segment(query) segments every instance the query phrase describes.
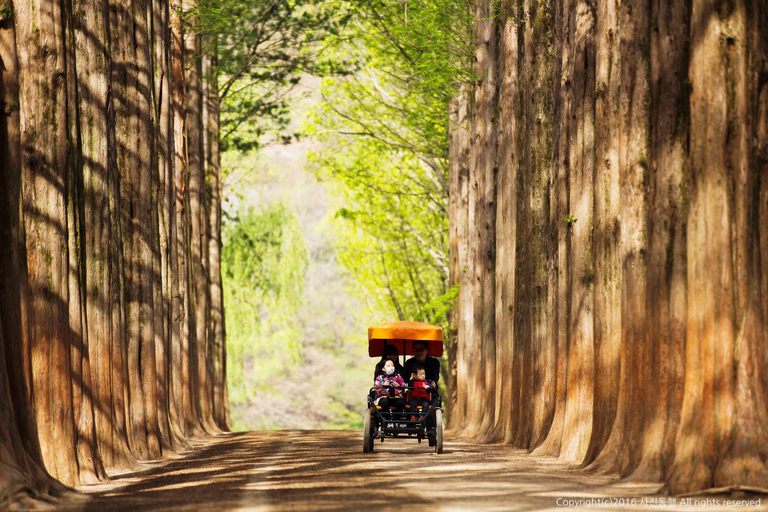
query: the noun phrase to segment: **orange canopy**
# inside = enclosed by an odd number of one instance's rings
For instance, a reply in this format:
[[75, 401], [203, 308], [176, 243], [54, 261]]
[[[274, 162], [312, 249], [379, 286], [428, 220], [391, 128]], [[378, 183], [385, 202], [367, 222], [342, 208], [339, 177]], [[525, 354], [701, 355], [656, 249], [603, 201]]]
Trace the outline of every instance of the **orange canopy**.
[[443, 352], [443, 329], [439, 326], [413, 321], [398, 321], [384, 323], [368, 328], [369, 352], [369, 357], [378, 357], [383, 355], [385, 345], [394, 345], [398, 350], [399, 355], [410, 355], [414, 354], [412, 345], [413, 341], [427, 341], [429, 345], [428, 352], [430, 356], [440, 357]]

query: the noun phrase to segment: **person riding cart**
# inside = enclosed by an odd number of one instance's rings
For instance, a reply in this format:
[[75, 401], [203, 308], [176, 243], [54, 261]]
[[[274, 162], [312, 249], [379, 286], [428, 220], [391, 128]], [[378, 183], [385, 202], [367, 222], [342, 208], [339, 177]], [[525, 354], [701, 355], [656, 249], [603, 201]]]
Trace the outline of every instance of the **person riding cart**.
[[401, 375], [397, 373], [394, 363], [390, 360], [386, 360], [382, 369], [378, 371], [374, 382], [374, 386], [377, 396], [374, 405], [384, 411], [384, 416], [391, 420], [393, 419], [392, 409], [397, 412], [402, 412], [405, 407], [404, 390], [407, 386]]
[[412, 380], [414, 376], [414, 366], [418, 364], [424, 368], [426, 376], [426, 380], [430, 383], [432, 387], [437, 388], [440, 376], [440, 360], [429, 355], [429, 345], [428, 341], [418, 340], [412, 343], [413, 351], [415, 355], [406, 361], [404, 365], [404, 372], [405, 378]]
[[408, 388], [413, 388], [408, 390], [406, 399], [409, 405], [411, 414], [411, 420], [416, 419], [418, 413], [418, 419], [424, 419], [422, 412], [427, 410], [432, 399], [432, 392], [435, 388], [427, 381], [425, 369], [421, 363], [415, 363], [412, 367], [412, 378], [408, 383]]

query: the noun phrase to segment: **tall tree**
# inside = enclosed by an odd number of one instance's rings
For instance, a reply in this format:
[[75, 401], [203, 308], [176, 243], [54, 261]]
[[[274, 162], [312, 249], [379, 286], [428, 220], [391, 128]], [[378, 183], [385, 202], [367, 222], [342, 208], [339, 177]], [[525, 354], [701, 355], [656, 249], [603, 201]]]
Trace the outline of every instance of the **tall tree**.
[[45, 492], [55, 481], [44, 470], [32, 403], [30, 376], [29, 342], [26, 332], [27, 308], [20, 307], [21, 297], [26, 295], [26, 280], [22, 278], [26, 272], [26, 263], [20, 204], [20, 174], [21, 162], [18, 66], [12, 3], [2, 3], [0, 26], [0, 102], [5, 106], [0, 121], [0, 190], [4, 191], [0, 205], [0, 238], [6, 241], [0, 252], [0, 431], [3, 441], [0, 451], [0, 463], [5, 469], [0, 477], [0, 504]]
[[[18, 43], [30, 41], [30, 44], [18, 44], [21, 142], [21, 192], [24, 230], [29, 234], [26, 239], [29, 297], [29, 328], [32, 368], [32, 384], [37, 424], [51, 427], [38, 430], [45, 463], [52, 474], [63, 481], [77, 481], [77, 462], [74, 444], [69, 327], [69, 275], [67, 213], [67, 199], [69, 165], [67, 150], [69, 143], [66, 76], [67, 70], [64, 24], [55, 22], [66, 17], [61, 4], [32, 1], [15, 3], [14, 8]], [[50, 40], [41, 40], [41, 34], [51, 34]], [[32, 47], [45, 49], [39, 53]]]
[[219, 76], [218, 53], [218, 46], [214, 38], [213, 45], [206, 54], [211, 56], [209, 70], [205, 77], [208, 85], [206, 97], [207, 107], [207, 137], [208, 143], [206, 180], [209, 185], [210, 194], [208, 222], [207, 230], [210, 235], [208, 245], [208, 257], [210, 312], [210, 327], [208, 339], [208, 349], [213, 361], [211, 373], [214, 410], [212, 411], [214, 423], [221, 429], [227, 430], [229, 423], [227, 403], [229, 403], [227, 391], [226, 373], [225, 326], [221, 263], [222, 234], [221, 182], [222, 178], [220, 140], [220, 99], [218, 85]]
[[[195, 373], [195, 378], [206, 385], [209, 379], [207, 366], [204, 359], [207, 352], [207, 326], [208, 298], [207, 282], [209, 277], [203, 270], [203, 240], [207, 227], [207, 220], [204, 196], [205, 177], [204, 170], [205, 165], [203, 111], [202, 43], [200, 34], [194, 29], [198, 19], [193, 15], [187, 21], [189, 28], [185, 33], [184, 42], [185, 54], [191, 57], [185, 62], [185, 81], [186, 87], [185, 106], [186, 147], [189, 195], [189, 221], [191, 229], [189, 233], [189, 297], [192, 314], [190, 324], [192, 328], [190, 335], [190, 372]], [[193, 397], [194, 419], [205, 429], [210, 430], [210, 405], [206, 395], [198, 393], [192, 388]], [[197, 8], [197, 2], [185, 1], [181, 4], [185, 11], [192, 12]]]

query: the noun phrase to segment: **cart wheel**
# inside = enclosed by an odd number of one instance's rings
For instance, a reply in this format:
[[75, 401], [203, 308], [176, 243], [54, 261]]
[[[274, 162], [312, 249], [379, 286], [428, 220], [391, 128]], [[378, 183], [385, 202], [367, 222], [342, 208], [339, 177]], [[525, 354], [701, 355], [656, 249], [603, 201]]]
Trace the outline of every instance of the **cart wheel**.
[[435, 419], [436, 423], [435, 434], [436, 443], [435, 448], [435, 453], [440, 454], [443, 452], [443, 411], [439, 409], [435, 411]]
[[371, 415], [370, 410], [366, 410], [366, 413], [364, 422], [364, 426], [363, 453], [371, 453], [374, 451], [373, 447], [374, 441], [372, 433], [371, 419]]

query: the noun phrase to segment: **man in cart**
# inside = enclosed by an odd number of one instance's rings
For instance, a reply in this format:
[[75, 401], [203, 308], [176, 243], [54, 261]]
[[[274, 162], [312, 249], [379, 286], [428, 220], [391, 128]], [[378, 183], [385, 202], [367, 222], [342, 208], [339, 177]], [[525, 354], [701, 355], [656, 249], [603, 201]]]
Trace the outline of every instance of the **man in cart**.
[[415, 380], [415, 373], [412, 366], [416, 363], [420, 363], [424, 368], [427, 380], [433, 388], [437, 388], [440, 376], [440, 361], [436, 358], [428, 355], [429, 344], [427, 341], [415, 340], [412, 345], [415, 356], [406, 361], [404, 366], [405, 370], [405, 376], [410, 380]]
[[[408, 376], [409, 381], [413, 381], [416, 377], [413, 366], [418, 363], [423, 366], [426, 375], [426, 379], [435, 390], [440, 376], [440, 361], [436, 358], [428, 355], [429, 344], [427, 341], [417, 340], [412, 342], [412, 350], [415, 355], [406, 361], [404, 367], [406, 376]], [[426, 426], [429, 431], [435, 427], [435, 420], [433, 416], [426, 417]], [[429, 440], [429, 446], [435, 446], [435, 439], [430, 435]]]

